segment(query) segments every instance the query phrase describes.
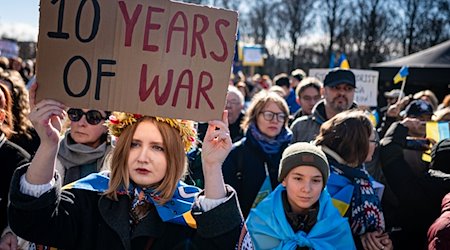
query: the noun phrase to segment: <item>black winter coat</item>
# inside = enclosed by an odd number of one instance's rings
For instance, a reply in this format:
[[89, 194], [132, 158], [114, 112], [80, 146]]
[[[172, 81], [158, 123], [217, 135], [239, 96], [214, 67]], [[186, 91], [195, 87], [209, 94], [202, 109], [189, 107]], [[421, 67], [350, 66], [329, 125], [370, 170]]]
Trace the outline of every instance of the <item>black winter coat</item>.
[[11, 184], [12, 191], [9, 212], [10, 226], [15, 233], [25, 239], [40, 244], [66, 249], [109, 249], [234, 249], [240, 234], [242, 219], [237, 202], [235, 192], [231, 190], [226, 202], [207, 212], [203, 212], [198, 208], [193, 208], [192, 213], [197, 223], [197, 230], [188, 227], [162, 221], [154, 208], [132, 231], [129, 222], [129, 210], [130, 202], [128, 196], [119, 196], [119, 201], [114, 201], [97, 192], [77, 189], [60, 190], [60, 178], [56, 176], [56, 186], [38, 198], [33, 197], [23, 194], [19, 191], [20, 183], [20, 177], [25, 173], [27, 168], [23, 167], [16, 171]]
[[289, 143], [284, 144], [276, 154], [266, 154], [258, 144], [253, 142], [254, 140], [250, 132], [247, 132], [245, 137], [233, 145], [233, 148], [224, 163], [222, 169], [225, 182], [233, 187], [237, 191], [240, 206], [245, 219], [248, 215], [253, 203], [266, 177], [265, 164], [267, 164], [267, 166], [271, 182], [272, 190], [276, 188], [278, 184], [279, 163], [281, 159], [282, 153]]
[[5, 138], [4, 134], [0, 132], [0, 164], [1, 168], [0, 181], [0, 234], [7, 225], [7, 209], [9, 189], [10, 185], [11, 179], [15, 170], [20, 166], [26, 163], [30, 160], [30, 155], [23, 149], [19, 146], [11, 142]]
[[380, 157], [384, 174], [388, 183], [398, 199], [399, 203], [398, 218], [402, 231], [399, 236], [400, 245], [394, 245], [398, 249], [423, 249], [426, 244], [427, 230], [435, 219], [439, 217], [441, 209], [441, 202], [444, 196], [450, 192], [450, 174], [431, 169], [419, 176], [415, 175], [405, 159], [404, 158], [403, 149], [406, 144], [406, 138], [408, 131], [406, 127], [398, 123], [394, 123], [389, 129], [381, 142]]

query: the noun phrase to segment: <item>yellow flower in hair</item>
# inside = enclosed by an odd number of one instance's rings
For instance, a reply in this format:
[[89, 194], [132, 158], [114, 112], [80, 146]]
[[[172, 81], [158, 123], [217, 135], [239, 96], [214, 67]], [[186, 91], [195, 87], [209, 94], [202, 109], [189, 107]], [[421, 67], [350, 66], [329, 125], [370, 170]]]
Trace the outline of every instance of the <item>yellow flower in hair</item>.
[[[153, 117], [159, 122], [163, 122], [168, 124], [172, 127], [178, 130], [184, 144], [185, 153], [191, 149], [194, 144], [196, 140], [196, 130], [195, 130], [192, 122], [187, 120], [181, 120], [169, 118]], [[126, 127], [135, 123], [144, 116], [139, 114], [135, 114], [120, 112], [113, 112], [109, 119], [104, 123], [108, 128], [110, 134], [116, 137], [120, 137], [121, 134]]]
[[143, 115], [120, 112], [113, 112], [105, 123], [105, 124], [108, 128], [109, 133], [115, 137], [119, 137], [123, 131], [127, 126], [131, 125], [136, 122], [137, 122], [138, 119], [142, 117], [142, 116]]
[[172, 127], [177, 129], [184, 143], [185, 151], [186, 152], [188, 152], [192, 147], [193, 146], [196, 139], [196, 131], [193, 126], [192, 121], [185, 120], [181, 120], [169, 118], [155, 117], [157, 121], [164, 122], [168, 124]]

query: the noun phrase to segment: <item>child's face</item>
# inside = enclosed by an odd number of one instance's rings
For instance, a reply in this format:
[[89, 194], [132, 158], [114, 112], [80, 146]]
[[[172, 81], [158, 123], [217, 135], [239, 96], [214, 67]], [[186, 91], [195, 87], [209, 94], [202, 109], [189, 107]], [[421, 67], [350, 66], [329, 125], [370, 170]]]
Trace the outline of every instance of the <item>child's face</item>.
[[304, 213], [312, 206], [317, 202], [323, 189], [324, 184], [321, 172], [315, 167], [307, 166], [299, 166], [292, 169], [285, 178], [281, 184], [286, 187], [288, 201], [294, 213]]
[[129, 154], [128, 163], [128, 169], [131, 180], [141, 187], [147, 187], [159, 183], [165, 176], [167, 169], [167, 163], [162, 135], [156, 126], [150, 121], [143, 121], [138, 126], [134, 134]]

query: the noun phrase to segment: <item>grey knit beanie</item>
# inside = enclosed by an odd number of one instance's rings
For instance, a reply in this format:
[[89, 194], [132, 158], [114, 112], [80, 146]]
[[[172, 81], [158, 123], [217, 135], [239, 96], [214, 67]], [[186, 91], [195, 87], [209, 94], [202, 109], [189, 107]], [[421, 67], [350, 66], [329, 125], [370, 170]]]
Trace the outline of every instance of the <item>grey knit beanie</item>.
[[329, 176], [329, 167], [328, 162], [326, 156], [320, 148], [312, 144], [304, 142], [297, 142], [287, 147], [282, 154], [282, 158], [280, 162], [279, 173], [278, 181], [282, 182], [289, 172], [292, 169], [299, 166], [309, 166], [316, 167], [321, 173], [323, 178], [324, 188], [326, 184]]

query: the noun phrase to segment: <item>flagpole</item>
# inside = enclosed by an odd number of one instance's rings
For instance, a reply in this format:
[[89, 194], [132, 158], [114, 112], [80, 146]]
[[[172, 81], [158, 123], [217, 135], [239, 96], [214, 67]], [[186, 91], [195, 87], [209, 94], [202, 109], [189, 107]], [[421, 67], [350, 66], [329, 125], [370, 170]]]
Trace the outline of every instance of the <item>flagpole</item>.
[[404, 89], [406, 80], [406, 76], [402, 81], [401, 90], [400, 95], [398, 97], [397, 103], [400, 103], [400, 100], [403, 98], [401, 93], [404, 93]]

